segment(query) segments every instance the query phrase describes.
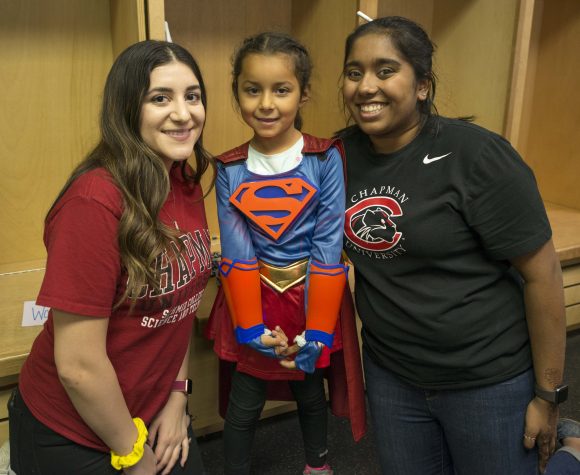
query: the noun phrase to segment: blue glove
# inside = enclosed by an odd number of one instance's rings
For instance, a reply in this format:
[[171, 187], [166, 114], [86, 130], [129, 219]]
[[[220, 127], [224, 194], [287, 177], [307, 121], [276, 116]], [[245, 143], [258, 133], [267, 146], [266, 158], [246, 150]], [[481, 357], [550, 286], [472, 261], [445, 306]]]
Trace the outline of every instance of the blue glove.
[[255, 338], [247, 343], [247, 345], [256, 351], [268, 357], [278, 359], [282, 357], [282, 356], [276, 354], [274, 347], [269, 347], [265, 345], [261, 342], [261, 334]]
[[312, 341], [307, 341], [304, 346], [300, 348], [295, 358], [296, 368], [300, 370], [310, 374], [314, 372], [316, 363], [322, 351], [322, 346], [318, 342]]

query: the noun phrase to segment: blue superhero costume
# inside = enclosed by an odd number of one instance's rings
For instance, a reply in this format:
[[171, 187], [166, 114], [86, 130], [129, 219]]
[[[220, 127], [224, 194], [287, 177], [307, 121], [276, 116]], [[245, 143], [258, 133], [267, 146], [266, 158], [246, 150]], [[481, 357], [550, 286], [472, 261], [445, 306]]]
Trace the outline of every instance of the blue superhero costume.
[[[282, 381], [304, 379], [304, 372], [282, 368], [278, 360], [263, 355], [245, 344], [278, 325], [284, 330], [290, 341], [304, 332], [306, 341], [322, 342], [325, 346], [315, 367], [328, 368], [332, 408], [333, 391], [336, 397], [333, 411], [340, 416], [350, 415], [354, 437], [358, 440], [365, 432], [363, 387], [353, 307], [346, 280], [345, 268], [340, 262], [342, 246], [345, 196], [343, 162], [335, 142], [304, 135], [303, 160], [292, 170], [276, 175], [257, 175], [247, 169], [248, 142], [218, 157], [218, 176], [216, 186], [222, 257], [220, 268], [221, 285], [206, 331], [208, 336], [215, 340], [214, 349], [222, 361], [237, 362], [237, 370], [262, 379]], [[275, 390], [269, 393], [276, 399], [293, 399], [288, 391]], [[227, 393], [228, 385], [223, 382], [220, 390]]]

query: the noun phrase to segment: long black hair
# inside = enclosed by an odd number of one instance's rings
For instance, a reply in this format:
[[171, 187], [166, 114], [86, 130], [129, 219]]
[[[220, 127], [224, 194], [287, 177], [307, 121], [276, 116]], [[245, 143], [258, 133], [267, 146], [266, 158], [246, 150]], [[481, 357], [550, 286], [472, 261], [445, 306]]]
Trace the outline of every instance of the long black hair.
[[[434, 54], [436, 47], [422, 27], [408, 18], [397, 16], [386, 16], [361, 25], [354, 30], [346, 39], [343, 63], [344, 70], [355, 41], [365, 35], [372, 34], [384, 34], [389, 38], [394, 46], [406, 61], [412, 66], [416, 81], [426, 80], [429, 84], [426, 99], [417, 101], [417, 108], [424, 124], [430, 117], [438, 115], [434, 102], [437, 79], [432, 67]], [[345, 128], [335, 134], [344, 135], [359, 128], [355, 125]]]

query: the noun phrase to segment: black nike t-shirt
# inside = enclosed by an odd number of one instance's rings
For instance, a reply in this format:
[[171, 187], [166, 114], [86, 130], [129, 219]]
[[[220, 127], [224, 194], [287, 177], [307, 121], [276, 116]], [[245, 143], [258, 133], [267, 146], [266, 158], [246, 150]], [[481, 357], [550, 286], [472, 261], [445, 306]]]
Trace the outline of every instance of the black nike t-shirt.
[[363, 324], [363, 344], [373, 360], [412, 384], [431, 389], [466, 388], [501, 382], [532, 367], [521, 279], [508, 260], [537, 249], [551, 237], [551, 230], [533, 173], [507, 141], [498, 135], [468, 122], [440, 117], [431, 119], [411, 144], [391, 155], [375, 153], [367, 136], [358, 130], [343, 137], [347, 161], [347, 195], [345, 229], [345, 249], [355, 268], [357, 308]]

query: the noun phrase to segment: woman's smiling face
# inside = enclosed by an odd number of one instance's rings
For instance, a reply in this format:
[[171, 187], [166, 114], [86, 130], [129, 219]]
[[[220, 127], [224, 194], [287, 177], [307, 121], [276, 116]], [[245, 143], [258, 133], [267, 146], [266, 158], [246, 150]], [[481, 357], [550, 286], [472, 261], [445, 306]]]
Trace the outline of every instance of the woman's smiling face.
[[352, 117], [364, 133], [368, 134], [377, 151], [386, 153], [395, 151], [410, 142], [416, 134], [420, 126], [420, 114], [417, 107], [417, 101], [426, 99], [429, 85], [427, 80], [417, 81], [414, 71], [410, 63], [404, 59], [386, 34], [369, 33], [355, 40], [344, 67], [343, 95], [345, 103]]
[[199, 81], [188, 65], [175, 61], [158, 67], [152, 70], [150, 76], [150, 85], [141, 108], [140, 127], [140, 133], [144, 142], [160, 156], [169, 168], [173, 162], [186, 160], [192, 155], [194, 146], [201, 134], [205, 120], [205, 109], [201, 100], [201, 91]]

